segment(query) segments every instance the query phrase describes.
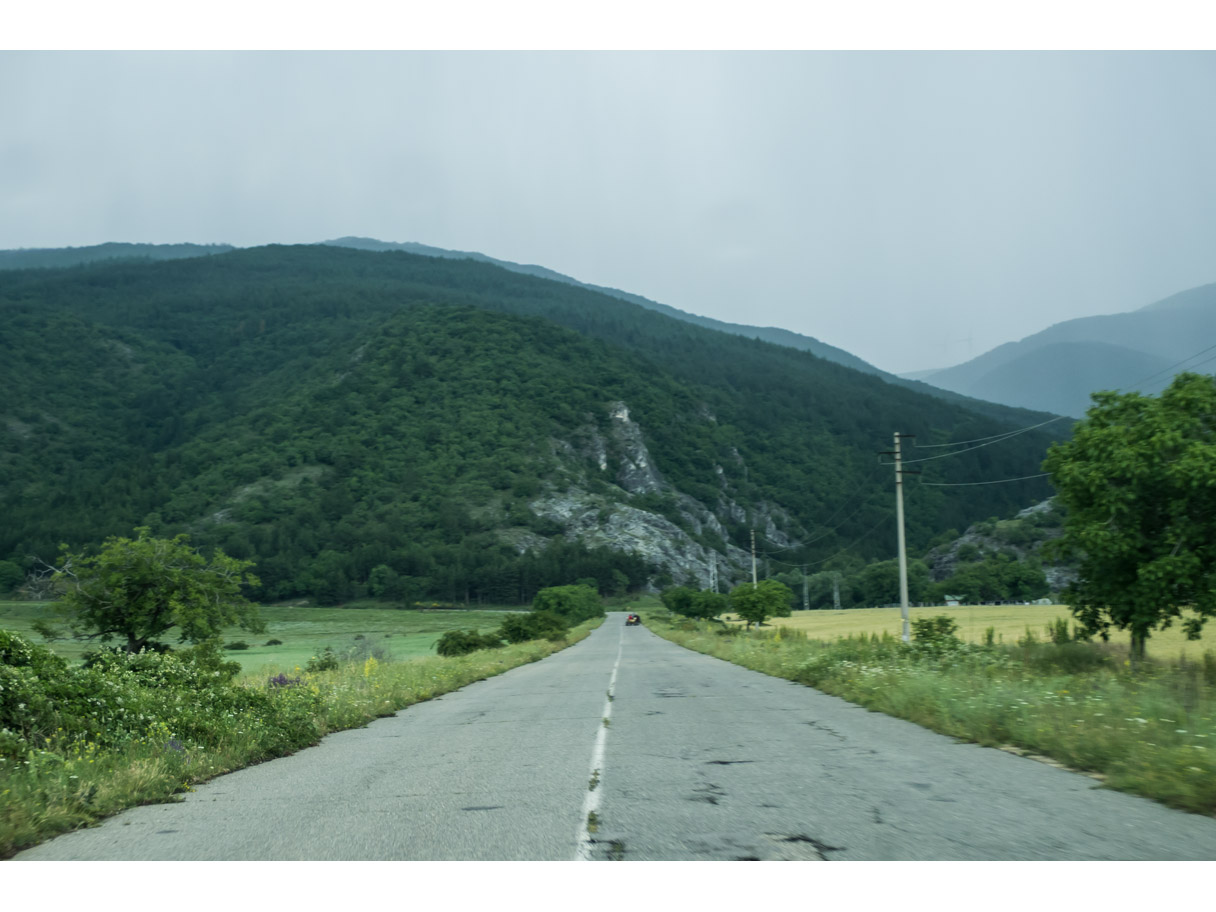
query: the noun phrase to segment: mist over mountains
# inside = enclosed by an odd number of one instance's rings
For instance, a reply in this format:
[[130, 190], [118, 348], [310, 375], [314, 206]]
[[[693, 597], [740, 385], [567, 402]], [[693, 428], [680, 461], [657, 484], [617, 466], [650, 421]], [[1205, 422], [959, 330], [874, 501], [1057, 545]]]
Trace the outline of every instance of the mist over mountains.
[[[755, 527], [764, 558], [775, 568], [890, 557], [894, 550], [892, 478], [877, 460], [897, 429], [930, 444], [984, 437], [1035, 424], [1046, 416], [997, 406], [946, 401], [798, 349], [700, 326], [616, 295], [471, 259], [309, 244], [242, 249], [176, 259], [105, 257], [106, 262], [0, 271], [1, 379], [9, 393], [0, 409], [0, 558], [20, 563], [148, 524], [158, 535], [186, 531], [197, 541], [257, 561], [263, 599], [310, 597], [333, 604], [366, 593], [373, 568], [386, 567], [417, 594], [455, 601], [527, 602], [538, 587], [594, 577], [603, 590], [678, 582], [708, 583], [711, 566], [724, 586], [748, 573], [750, 530]], [[988, 516], [1008, 515], [1051, 493], [1043, 480], [960, 489], [908, 486], [908, 535], [913, 548]], [[1037, 473], [1051, 428], [926, 465], [923, 481], [988, 481]]]

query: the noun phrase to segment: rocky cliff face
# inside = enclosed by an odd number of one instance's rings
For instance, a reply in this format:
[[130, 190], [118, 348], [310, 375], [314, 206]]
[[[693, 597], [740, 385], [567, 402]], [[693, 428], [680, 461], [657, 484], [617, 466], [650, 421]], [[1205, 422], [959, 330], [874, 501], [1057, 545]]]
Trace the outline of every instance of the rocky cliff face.
[[[1052, 498], [1020, 511], [1012, 520], [989, 520], [970, 526], [962, 536], [950, 543], [931, 550], [925, 557], [933, 581], [942, 581], [953, 575], [959, 564], [992, 553], [1009, 553], [1020, 561], [1032, 556], [1042, 558], [1041, 552], [1043, 544], [1062, 535], [1062, 518], [1055, 500]], [[1043, 560], [1043, 569], [1049, 586], [1053, 592], [1058, 592], [1078, 577], [1076, 569], [1067, 565], [1051, 563]]]
[[[720, 494], [717, 503], [710, 506], [682, 492], [666, 481], [647, 447], [643, 428], [631, 417], [627, 403], [615, 401], [608, 408], [606, 433], [591, 415], [587, 424], [573, 431], [569, 440], [553, 440], [551, 450], [559, 467], [546, 492], [529, 503], [533, 515], [561, 526], [565, 538], [593, 547], [605, 547], [637, 555], [666, 571], [676, 583], [710, 589], [715, 576], [720, 592], [744, 580], [750, 572], [750, 553], [727, 542], [729, 535], [722, 521], [746, 522], [750, 513], [733, 499], [723, 471], [718, 468]], [[783, 548], [798, 544], [789, 515], [776, 504], [757, 504], [750, 514], [765, 539]], [[516, 530], [504, 530], [503, 537], [519, 549], [537, 548], [544, 539]], [[661, 495], [666, 502], [665, 515], [634, 502], [649, 495]], [[591, 493], [591, 479], [609, 483], [608, 493]], [[720, 548], [705, 544], [705, 540], [723, 543]]]

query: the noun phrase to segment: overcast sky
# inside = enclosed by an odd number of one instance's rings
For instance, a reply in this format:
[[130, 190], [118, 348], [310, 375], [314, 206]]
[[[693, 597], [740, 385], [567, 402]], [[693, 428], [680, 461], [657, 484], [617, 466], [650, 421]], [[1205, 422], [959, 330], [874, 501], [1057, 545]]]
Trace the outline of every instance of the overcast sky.
[[1129, 310], [1216, 278], [1216, 54], [1205, 52], [11, 52], [0, 52], [0, 248], [81, 246], [110, 241], [258, 244], [314, 242], [346, 235], [422, 243], [545, 266], [587, 282], [620, 288], [696, 314], [805, 333], [895, 372], [950, 365], [1072, 317]]

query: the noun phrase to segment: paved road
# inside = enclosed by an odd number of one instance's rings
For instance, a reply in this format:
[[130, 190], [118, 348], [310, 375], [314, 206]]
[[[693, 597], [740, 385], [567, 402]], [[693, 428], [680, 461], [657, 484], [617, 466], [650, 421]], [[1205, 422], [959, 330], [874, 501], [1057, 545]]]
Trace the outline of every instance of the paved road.
[[131, 809], [92, 829], [72, 833], [18, 855], [16, 859], [205, 860], [358, 859], [377, 860], [748, 859], [777, 860], [1216, 859], [1216, 820], [1177, 812], [1143, 799], [1095, 788], [1094, 780], [1002, 752], [963, 744], [814, 691], [684, 650], [614, 615], [589, 638], [559, 654], [355, 730], [330, 735], [316, 748], [218, 778], [176, 803]]

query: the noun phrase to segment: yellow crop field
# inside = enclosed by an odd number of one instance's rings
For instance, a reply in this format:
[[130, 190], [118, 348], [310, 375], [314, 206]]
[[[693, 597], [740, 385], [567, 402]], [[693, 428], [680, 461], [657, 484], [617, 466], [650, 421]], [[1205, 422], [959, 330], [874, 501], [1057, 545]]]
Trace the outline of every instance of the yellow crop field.
[[[1063, 605], [974, 606], [910, 608], [911, 619], [944, 615], [952, 617], [959, 626], [959, 636], [969, 642], [981, 642], [988, 627], [994, 628], [997, 641], [1012, 644], [1025, 635], [1028, 627], [1041, 640], [1049, 639], [1046, 629], [1055, 619], [1064, 618], [1073, 623], [1068, 607]], [[830, 640], [855, 634], [890, 633], [898, 637], [901, 631], [900, 609], [896, 607], [846, 610], [795, 611], [791, 617], [770, 619], [769, 624], [798, 629], [814, 639]], [[1204, 651], [1216, 651], [1216, 627], [1209, 626], [1200, 641], [1187, 641], [1176, 622], [1168, 631], [1152, 633], [1147, 646], [1148, 655], [1159, 660], [1173, 660], [1184, 654], [1188, 661], [1201, 661]], [[1127, 646], [1130, 640], [1125, 632], [1111, 631], [1111, 642]], [[733, 621], [734, 615], [725, 615], [726, 620]]]

